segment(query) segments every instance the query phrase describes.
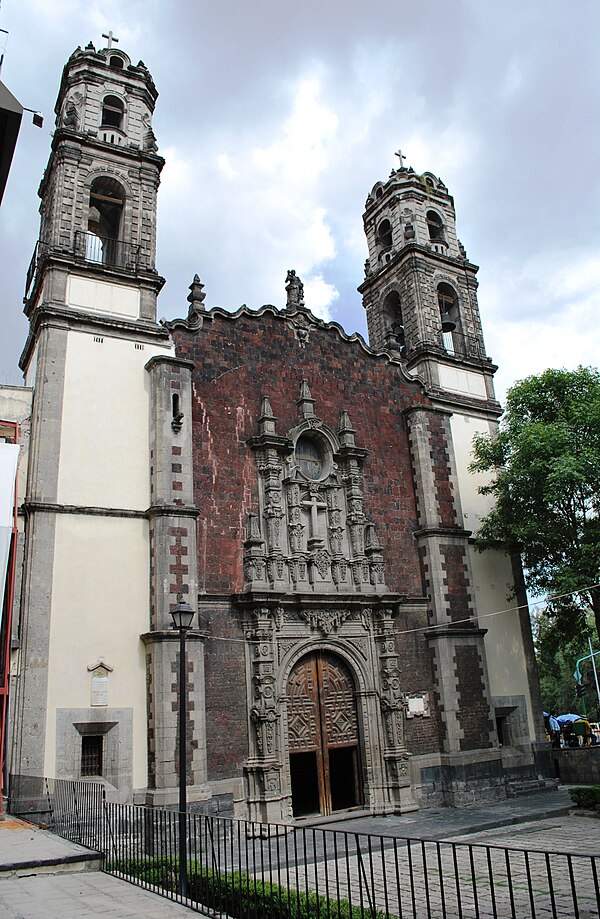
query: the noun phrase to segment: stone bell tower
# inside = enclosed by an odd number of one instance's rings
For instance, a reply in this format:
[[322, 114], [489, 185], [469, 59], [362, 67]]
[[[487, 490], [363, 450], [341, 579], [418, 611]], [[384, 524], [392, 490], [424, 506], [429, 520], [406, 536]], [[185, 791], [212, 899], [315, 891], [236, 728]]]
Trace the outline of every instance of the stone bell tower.
[[[493, 376], [497, 368], [486, 354], [477, 297], [477, 266], [470, 262], [457, 235], [454, 201], [443, 182], [429, 171], [421, 175], [403, 165], [404, 156], [398, 151], [400, 165], [385, 182], [376, 182], [367, 198], [363, 219], [369, 254], [361, 287], [371, 348], [384, 351], [426, 382], [438, 420], [445, 428], [443, 453], [453, 465], [454, 531], [447, 529], [431, 476], [435, 473], [436, 450], [427, 421], [417, 410], [409, 416], [421, 528], [415, 535], [422, 561], [423, 576], [429, 596], [431, 621], [437, 625], [427, 636], [434, 656], [445, 729], [444, 751], [451, 755], [464, 754], [469, 746], [468, 726], [460, 723], [460, 712], [481, 704], [490, 714], [490, 733], [482, 748], [489, 744], [488, 754], [478, 754], [477, 768], [497, 769], [498, 749], [494, 726], [502, 737], [502, 773], [535, 768], [536, 752], [529, 738], [540, 738], [538, 711], [540, 706], [526, 598], [518, 596], [522, 605], [500, 617], [490, 615], [505, 608], [516, 588], [511, 560], [500, 552], [474, 553], [471, 538], [490, 507], [489, 498], [478, 493], [481, 482], [470, 471], [474, 436], [494, 433], [501, 410], [494, 393]], [[442, 627], [455, 578], [461, 578], [471, 606], [448, 631]], [[480, 670], [481, 685], [472, 680], [461, 688], [461, 669], [471, 657]], [[518, 753], [511, 762], [504, 752], [509, 746]], [[437, 594], [430, 573], [437, 569]]]
[[[195, 525], [191, 472], [190, 366], [176, 358], [168, 330], [156, 320], [156, 300], [164, 281], [155, 268], [157, 191], [164, 160], [159, 156], [151, 122], [158, 93], [148, 69], [114, 46], [111, 34], [107, 48], [97, 51], [92, 44], [73, 52], [63, 71], [56, 107], [56, 125], [49, 161], [39, 189], [42, 226], [26, 281], [25, 308], [31, 329], [20, 361], [28, 384], [34, 388], [30, 464], [26, 501], [26, 544], [20, 626], [21, 648], [14, 700], [13, 774], [66, 777], [99, 775], [116, 788], [122, 800], [176, 801], [177, 641], [168, 612], [182, 596], [195, 608], [197, 592]], [[203, 635], [193, 630], [188, 646], [188, 786], [205, 797], [204, 714]]]
[[363, 218], [369, 253], [365, 266], [365, 279], [359, 288], [367, 314], [369, 342], [374, 349], [386, 349], [406, 363], [409, 370], [419, 373], [434, 390], [448, 390], [482, 399], [494, 399], [492, 378], [495, 368], [486, 356], [477, 300], [477, 266], [470, 262], [456, 232], [454, 201], [443, 182], [431, 173], [417, 175], [414, 170], [401, 165], [398, 170], [393, 170], [387, 182], [376, 183], [367, 199]]
[[156, 233], [156, 196], [164, 160], [159, 156], [151, 121], [158, 94], [150, 74], [141, 60], [135, 67], [125, 53], [113, 47], [97, 52], [91, 44], [73, 53], [64, 68], [55, 110], [56, 124], [50, 159], [39, 190], [41, 219], [40, 238], [27, 276], [26, 311], [30, 318], [35, 309], [51, 301], [71, 309], [118, 316], [131, 320], [156, 320], [156, 297], [164, 282], [155, 269]]

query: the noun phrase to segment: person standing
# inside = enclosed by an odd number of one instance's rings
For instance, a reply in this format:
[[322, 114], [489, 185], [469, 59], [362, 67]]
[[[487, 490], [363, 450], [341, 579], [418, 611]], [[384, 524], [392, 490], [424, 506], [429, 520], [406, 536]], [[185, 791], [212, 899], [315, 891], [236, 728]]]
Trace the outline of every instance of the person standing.
[[560, 748], [561, 745], [560, 740], [560, 725], [556, 717], [556, 711], [552, 711], [549, 718], [549, 723], [551, 742], [553, 748]]

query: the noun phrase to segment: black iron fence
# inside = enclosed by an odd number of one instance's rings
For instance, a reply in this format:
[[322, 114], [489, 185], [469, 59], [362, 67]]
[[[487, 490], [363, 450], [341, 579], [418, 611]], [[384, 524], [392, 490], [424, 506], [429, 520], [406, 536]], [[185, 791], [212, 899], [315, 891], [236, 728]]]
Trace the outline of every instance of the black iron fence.
[[[218, 917], [254, 917], [258, 919], [382, 919], [439, 919], [482, 917], [522, 919], [541, 917], [588, 919], [599, 915], [600, 893], [597, 855], [517, 849], [474, 843], [387, 837], [310, 827], [260, 824], [188, 813], [186, 817], [188, 894], [183, 902], [191, 908]], [[107, 803], [102, 784], [53, 780], [47, 783], [48, 826], [64, 837], [103, 852], [105, 871], [179, 901], [178, 814], [172, 811]]]

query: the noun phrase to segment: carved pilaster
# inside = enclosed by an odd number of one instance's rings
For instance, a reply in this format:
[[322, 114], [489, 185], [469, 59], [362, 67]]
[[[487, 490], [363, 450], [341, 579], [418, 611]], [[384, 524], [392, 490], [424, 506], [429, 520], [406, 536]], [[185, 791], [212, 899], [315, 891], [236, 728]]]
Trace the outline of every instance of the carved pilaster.
[[380, 703], [384, 734], [384, 758], [388, 775], [388, 792], [394, 804], [400, 805], [403, 797], [401, 789], [409, 785], [408, 763], [409, 755], [406, 749], [405, 736], [406, 701], [402, 686], [402, 680], [396, 648], [393, 625], [394, 615], [393, 609], [384, 609], [377, 612], [375, 640], [377, 644], [379, 660]]

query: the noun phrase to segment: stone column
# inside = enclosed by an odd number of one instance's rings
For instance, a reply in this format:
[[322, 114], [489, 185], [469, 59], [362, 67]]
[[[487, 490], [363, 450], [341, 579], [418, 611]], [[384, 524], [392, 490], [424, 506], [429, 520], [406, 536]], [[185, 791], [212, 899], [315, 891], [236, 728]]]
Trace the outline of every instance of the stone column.
[[[177, 748], [178, 674], [178, 634], [171, 629], [170, 611], [181, 598], [197, 610], [198, 584], [196, 538], [196, 520], [198, 512], [194, 505], [191, 406], [191, 378], [193, 363], [168, 356], [155, 356], [145, 365], [150, 376], [151, 396], [151, 505], [148, 511], [150, 526], [150, 563], [151, 597], [149, 631], [141, 637], [146, 645], [149, 767], [147, 804], [168, 804], [176, 802], [178, 781], [176, 753]], [[201, 800], [211, 796], [207, 784], [205, 725], [204, 634], [194, 629], [188, 635], [187, 646], [188, 778], [190, 802]]]
[[469, 532], [464, 529], [456, 478], [454, 454], [448, 412], [416, 407], [407, 412], [407, 417], [417, 497], [417, 506], [420, 528], [415, 534], [419, 549], [426, 592], [429, 598], [429, 616], [432, 629], [426, 634], [432, 650], [442, 728], [441, 745], [443, 751], [454, 756], [447, 761], [451, 784], [477, 786], [477, 770], [472, 759], [498, 760], [493, 768], [487, 761], [487, 785], [491, 784], [489, 770], [496, 768], [501, 785], [501, 770], [483, 638], [486, 631], [478, 627], [468, 544]]

